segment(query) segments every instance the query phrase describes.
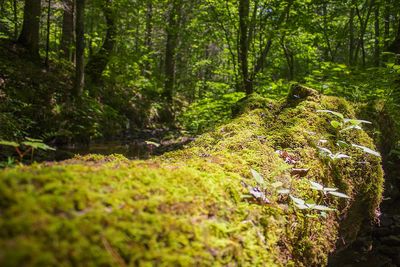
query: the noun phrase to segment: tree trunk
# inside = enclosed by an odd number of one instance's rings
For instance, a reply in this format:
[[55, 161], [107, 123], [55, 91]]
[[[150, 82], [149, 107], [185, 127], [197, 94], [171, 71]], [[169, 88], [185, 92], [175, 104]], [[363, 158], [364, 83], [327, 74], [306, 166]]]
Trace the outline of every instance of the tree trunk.
[[165, 66], [164, 73], [165, 77], [164, 86], [164, 90], [163, 94], [167, 101], [170, 106], [172, 104], [174, 87], [175, 81], [175, 73], [176, 61], [175, 56], [178, 39], [179, 18], [181, 14], [181, 1], [174, 0], [171, 5], [169, 13], [168, 23], [166, 31], [167, 31], [166, 45], [165, 54]]
[[371, 0], [369, 5], [365, 19], [362, 18], [358, 7], [356, 7], [356, 13], [359, 20], [360, 26], [360, 33], [358, 43], [355, 52], [355, 63], [357, 63], [358, 55], [360, 49], [361, 49], [362, 55], [362, 63], [364, 68], [365, 66], [365, 44], [364, 39], [368, 23], [372, 9], [374, 5], [374, 0]]
[[[106, 22], [106, 34], [105, 39], [99, 51], [90, 58], [87, 64], [86, 69], [86, 73], [90, 80], [93, 85], [100, 85], [102, 82], [102, 74], [105, 69], [106, 68], [115, 45], [115, 41], [117, 31], [114, 19], [112, 7], [111, 8], [112, 0], [105, 0], [105, 1], [102, 7]], [[92, 94], [96, 94], [98, 92], [91, 92]]]
[[50, 19], [51, 15], [51, 0], [48, 0], [47, 18], [47, 25], [46, 42], [46, 49], [45, 64], [46, 68], [49, 68], [49, 59], [50, 41], [50, 29], [51, 23]]
[[388, 48], [389, 51], [394, 53], [398, 55], [396, 55], [397, 60], [397, 64], [400, 64], [400, 17], [399, 17], [397, 33], [396, 36], [394, 40]]
[[40, 56], [39, 55], [39, 35], [41, 8], [41, 0], [25, 0], [23, 25], [21, 33], [17, 41], [26, 48], [30, 54], [31, 58], [38, 60]]
[[76, 58], [75, 77], [73, 95], [75, 98], [79, 98], [82, 94], [84, 86], [84, 51], [85, 47], [84, 34], [84, 16], [85, 0], [76, 0], [76, 25], [75, 29], [76, 35]]
[[380, 6], [378, 2], [375, 6], [374, 13], [375, 20], [374, 24], [375, 38], [374, 47], [374, 65], [377, 67], [381, 66], [380, 65], [380, 31], [379, 10]]
[[63, 15], [62, 28], [61, 45], [61, 51], [62, 57], [70, 61], [74, 61], [74, 52], [73, 43], [75, 38], [74, 29], [74, 0], [63, 0]]
[[350, 13], [349, 24], [349, 48], [348, 63], [351, 67], [354, 63], [354, 53], [355, 47], [354, 28], [354, 21], [355, 11], [354, 7], [351, 7]]
[[[153, 27], [152, 23], [153, 15], [153, 8], [152, 1], [148, 0], [146, 8], [146, 16], [145, 41], [146, 53], [147, 53], [149, 57], [152, 50], [152, 37]], [[142, 75], [146, 77], [150, 78], [149, 73], [150, 68], [150, 64], [149, 59], [147, 59], [143, 67]]]
[[17, 4], [17, 0], [13, 0], [13, 11], [14, 27], [14, 39], [17, 40], [18, 36], [18, 15]]
[[248, 64], [248, 60], [249, 44], [248, 40], [249, 34], [248, 35], [249, 17], [250, 5], [249, 0], [240, 0], [239, 3], [239, 59], [240, 71], [241, 69], [242, 86], [247, 96], [253, 92], [253, 84], [251, 80], [249, 75]]

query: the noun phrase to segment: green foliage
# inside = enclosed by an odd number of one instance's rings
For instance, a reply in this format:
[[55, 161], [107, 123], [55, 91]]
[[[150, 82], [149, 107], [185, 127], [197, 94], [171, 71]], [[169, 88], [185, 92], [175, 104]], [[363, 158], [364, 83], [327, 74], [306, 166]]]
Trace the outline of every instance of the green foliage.
[[181, 122], [184, 128], [194, 133], [200, 133], [216, 125], [226, 121], [232, 117], [231, 108], [239, 99], [243, 98], [244, 94], [242, 93], [231, 93], [223, 95], [220, 99], [215, 99], [207, 98], [191, 104], [185, 112], [181, 116], [178, 120]]
[[[0, 146], [12, 147], [18, 155], [19, 157], [19, 162], [23, 163], [24, 156], [26, 156], [29, 152], [31, 155], [31, 161], [33, 161], [34, 152], [36, 149], [46, 151], [51, 150], [55, 150], [55, 149], [43, 143], [43, 140], [26, 137], [25, 139], [26, 140], [19, 143], [12, 141], [0, 140]], [[1, 164], [1, 166], [5, 166], [4, 167], [13, 165], [14, 160], [13, 159], [9, 154], [6, 161]]]

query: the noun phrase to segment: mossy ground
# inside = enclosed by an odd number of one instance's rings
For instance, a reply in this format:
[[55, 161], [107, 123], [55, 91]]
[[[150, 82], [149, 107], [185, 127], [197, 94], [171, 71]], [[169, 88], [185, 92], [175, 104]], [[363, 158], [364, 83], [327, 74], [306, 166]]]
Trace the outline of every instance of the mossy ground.
[[[351, 241], [362, 220], [373, 215], [380, 201], [383, 181], [379, 158], [350, 148], [343, 148], [341, 152], [351, 155], [352, 159], [345, 159], [333, 162], [321, 157], [316, 147], [320, 139], [330, 140], [326, 147], [338, 152], [334, 144], [337, 139], [373, 148], [373, 142], [364, 131], [337, 132], [329, 125], [330, 115], [316, 113], [316, 109], [329, 109], [341, 112], [348, 117], [354, 117], [354, 111], [349, 103], [339, 98], [311, 95], [301, 99], [290, 99], [282, 103], [269, 104], [264, 108], [247, 111], [231, 122], [201, 136], [187, 148], [145, 161], [130, 161], [120, 156], [105, 157], [96, 155], [75, 158], [61, 163], [45, 163], [5, 170], [0, 173], [0, 266], [7, 266], [264, 266], [321, 266], [326, 264], [328, 253], [333, 250], [341, 228], [340, 238]], [[286, 196], [280, 196], [272, 188], [271, 184], [278, 181], [290, 189], [292, 195], [327, 205], [339, 209], [323, 218], [315, 212], [297, 210]], [[270, 204], [258, 204], [241, 197], [249, 191], [243, 184], [254, 186], [255, 182], [250, 173], [250, 168], [256, 169], [265, 177]], [[335, 186], [352, 197], [348, 201], [322, 195], [310, 189], [309, 181], [316, 181], [328, 186]], [[288, 164], [276, 153], [277, 149], [290, 152], [297, 161], [296, 165]], [[310, 169], [306, 176], [290, 175], [293, 167]]]

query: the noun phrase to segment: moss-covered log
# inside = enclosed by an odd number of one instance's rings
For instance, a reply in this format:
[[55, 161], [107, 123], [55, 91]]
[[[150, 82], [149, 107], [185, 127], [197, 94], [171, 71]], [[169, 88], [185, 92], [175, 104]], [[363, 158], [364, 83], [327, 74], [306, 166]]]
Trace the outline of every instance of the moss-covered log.
[[[59, 163], [47, 163], [5, 170], [0, 173], [0, 266], [250, 266], [321, 266], [326, 264], [328, 253], [333, 250], [337, 239], [351, 242], [364, 219], [373, 218], [381, 198], [383, 180], [380, 158], [343, 143], [351, 143], [373, 148], [373, 142], [364, 131], [351, 129], [342, 132], [329, 123], [336, 117], [328, 113], [317, 113], [319, 109], [338, 111], [346, 117], [355, 118], [355, 110], [343, 99], [318, 95], [314, 92], [305, 93], [306, 88], [300, 87], [299, 95], [295, 88], [283, 104], [254, 97], [258, 103], [253, 105], [251, 96], [240, 104], [256, 107], [253, 111], [242, 107], [235, 108], [241, 115], [212, 132], [203, 135], [184, 149], [145, 161], [130, 161], [120, 156], [85, 156]], [[276, 192], [279, 187], [290, 189], [292, 196], [337, 209], [325, 213], [311, 209], [298, 210], [287, 195]], [[310, 181], [337, 188], [348, 195], [350, 199], [337, 198], [310, 188]], [[322, 155], [318, 145], [352, 157], [333, 160]], [[266, 185], [257, 187], [250, 171], [251, 167], [263, 175]], [[250, 191], [264, 194], [262, 201], [248, 196]]]

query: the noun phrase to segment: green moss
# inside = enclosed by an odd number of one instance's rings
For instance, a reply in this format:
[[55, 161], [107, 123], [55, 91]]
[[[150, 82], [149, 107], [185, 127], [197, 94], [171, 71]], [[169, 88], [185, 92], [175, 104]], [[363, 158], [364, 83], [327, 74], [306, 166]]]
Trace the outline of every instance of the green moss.
[[[348, 116], [355, 116], [351, 105], [338, 98], [312, 95], [300, 100], [295, 104], [287, 102], [280, 107], [249, 110], [229, 123], [203, 135], [186, 148], [146, 161], [130, 161], [120, 156], [107, 157], [96, 155], [75, 158], [64, 162], [42, 164], [5, 170], [0, 175], [0, 266], [63, 266], [67, 265], [82, 266], [117, 265], [144, 266], [223, 266], [235, 264], [241, 266], [320, 266], [326, 264], [328, 251], [333, 250], [339, 230], [350, 243], [354, 231], [358, 229], [367, 209], [372, 215], [380, 200], [382, 188], [382, 173], [379, 159], [347, 148], [345, 152], [353, 155], [352, 159], [329, 163], [319, 156], [316, 146], [319, 139], [328, 138], [331, 143], [338, 138], [373, 148], [371, 139], [362, 131], [341, 136], [328, 136], [334, 134], [327, 114], [319, 114], [314, 111], [319, 108], [338, 110]], [[329, 213], [326, 218], [315, 216], [315, 212], [296, 210], [286, 197], [277, 195], [270, 184], [281, 181], [295, 196], [322, 202], [340, 211]], [[242, 184], [255, 185], [249, 169], [254, 168], [265, 177], [270, 205], [260, 205], [241, 198], [249, 190]], [[348, 202], [322, 196], [309, 188], [309, 179], [331, 186], [337, 186], [353, 198]], [[292, 167], [275, 153], [276, 149], [288, 151], [297, 159], [296, 168], [311, 168], [307, 175], [302, 178], [290, 175]], [[342, 223], [339, 218], [347, 218]]]

